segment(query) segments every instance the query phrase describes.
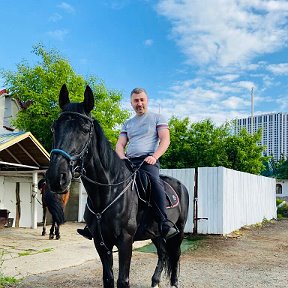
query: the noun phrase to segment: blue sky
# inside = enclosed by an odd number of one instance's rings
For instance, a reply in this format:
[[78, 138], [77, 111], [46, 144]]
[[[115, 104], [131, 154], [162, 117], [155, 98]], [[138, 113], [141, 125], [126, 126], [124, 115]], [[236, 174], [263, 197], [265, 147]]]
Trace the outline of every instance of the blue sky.
[[[16, 63], [26, 60], [32, 65], [38, 59], [31, 53], [33, 45], [41, 43], [48, 49], [55, 49], [70, 62], [76, 72], [84, 76], [93, 75], [103, 80], [108, 88], [123, 92], [123, 107], [129, 107], [129, 93], [135, 87], [144, 87], [149, 94], [151, 110], [158, 112], [159, 108], [168, 118], [173, 115], [179, 118], [188, 117], [194, 122], [209, 118], [219, 125], [227, 120], [249, 116], [251, 112], [251, 89], [254, 88], [254, 113], [287, 112], [288, 104], [287, 96], [288, 86], [288, 1], [252, 0], [150, 0], [85, 0], [71, 1], [39, 0], [0, 0], [1, 14], [1, 22], [0, 69], [16, 70]], [[0, 88], [4, 88], [3, 83], [0, 78]]]

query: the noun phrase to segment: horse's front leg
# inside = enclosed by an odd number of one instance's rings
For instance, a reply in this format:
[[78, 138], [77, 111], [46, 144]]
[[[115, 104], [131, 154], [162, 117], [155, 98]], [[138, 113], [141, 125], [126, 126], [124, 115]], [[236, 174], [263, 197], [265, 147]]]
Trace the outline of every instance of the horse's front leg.
[[163, 270], [165, 261], [165, 255], [166, 253], [163, 240], [161, 237], [156, 238], [152, 239], [152, 241], [156, 247], [157, 249], [158, 258], [157, 265], [155, 269], [154, 273], [152, 277], [152, 282], [151, 287], [159, 287], [159, 285], [161, 278], [161, 274]]
[[130, 263], [131, 265], [132, 249], [133, 239], [130, 235], [125, 237], [118, 242], [119, 264], [119, 272], [117, 284], [117, 288], [125, 288], [130, 287], [129, 281]]
[[109, 247], [110, 251], [109, 251], [97, 242], [100, 242], [94, 239], [94, 244], [100, 257], [102, 265], [103, 273], [103, 287], [106, 288], [114, 288], [114, 283], [113, 266], [113, 262], [112, 247]]

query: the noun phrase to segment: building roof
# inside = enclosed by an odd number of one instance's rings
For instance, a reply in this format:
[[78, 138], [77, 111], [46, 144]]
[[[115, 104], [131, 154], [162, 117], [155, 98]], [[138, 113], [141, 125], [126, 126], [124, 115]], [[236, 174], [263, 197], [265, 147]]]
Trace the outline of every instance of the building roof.
[[0, 133], [0, 170], [3, 171], [28, 170], [43, 169], [47, 169], [49, 162], [49, 154], [44, 148], [30, 132], [11, 132], [7, 133]]

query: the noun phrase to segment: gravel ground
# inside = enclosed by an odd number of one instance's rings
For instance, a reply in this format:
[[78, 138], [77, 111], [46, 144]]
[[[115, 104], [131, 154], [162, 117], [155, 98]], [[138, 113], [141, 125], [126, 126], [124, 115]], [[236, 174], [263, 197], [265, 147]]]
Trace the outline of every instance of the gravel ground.
[[[180, 287], [187, 288], [195, 287], [199, 288], [222, 287], [288, 287], [288, 219], [283, 220], [273, 221], [260, 226], [247, 227], [227, 236], [209, 236], [202, 240], [199, 249], [186, 252], [181, 256], [180, 283]], [[103, 287], [101, 279], [102, 275], [102, 270], [99, 259], [87, 261], [83, 264], [45, 273], [28, 276], [19, 284], [13, 287], [31, 287], [36, 288], [40, 287], [45, 288], [53, 287], [70, 288], [77, 287], [81, 288], [96, 287]], [[130, 279], [131, 287], [139, 288], [150, 287], [150, 279], [154, 270], [156, 262], [156, 255], [152, 253], [133, 252]], [[169, 287], [167, 280], [164, 275], [160, 287]], [[114, 270], [116, 276], [117, 274], [117, 259], [115, 259], [115, 265]]]

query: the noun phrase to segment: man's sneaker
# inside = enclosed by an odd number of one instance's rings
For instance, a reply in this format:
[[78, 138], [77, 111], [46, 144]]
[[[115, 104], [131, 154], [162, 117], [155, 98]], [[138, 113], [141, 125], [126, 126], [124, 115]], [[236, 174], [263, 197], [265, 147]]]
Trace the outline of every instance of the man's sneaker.
[[167, 221], [163, 221], [161, 225], [161, 236], [165, 239], [167, 240], [168, 239], [173, 237], [179, 233], [179, 231], [174, 224], [171, 228], [171, 223], [170, 225], [168, 219]]
[[90, 240], [92, 240], [92, 236], [87, 226], [83, 229], [77, 229], [77, 232], [82, 236]]

